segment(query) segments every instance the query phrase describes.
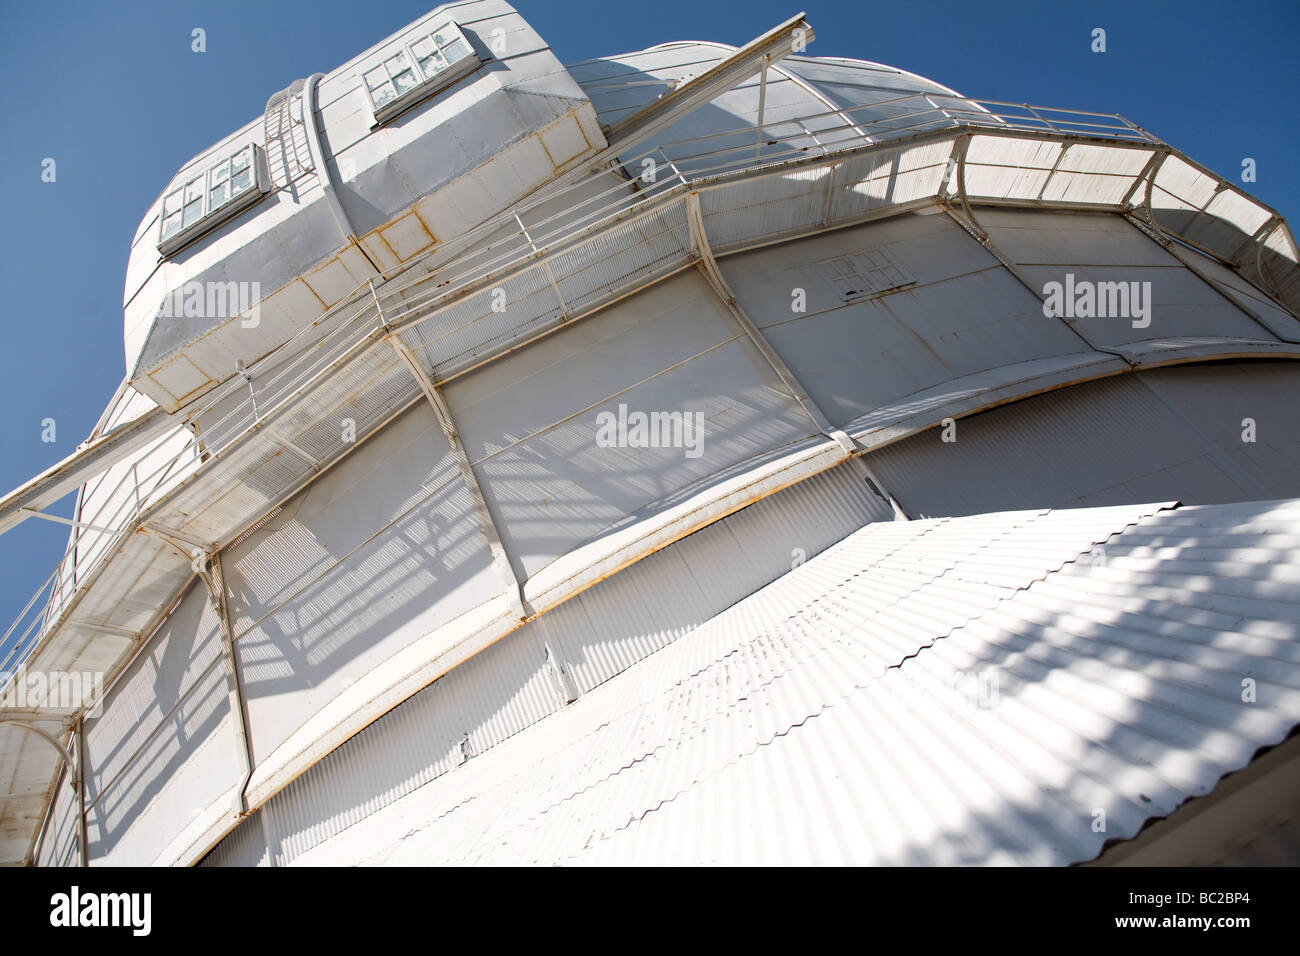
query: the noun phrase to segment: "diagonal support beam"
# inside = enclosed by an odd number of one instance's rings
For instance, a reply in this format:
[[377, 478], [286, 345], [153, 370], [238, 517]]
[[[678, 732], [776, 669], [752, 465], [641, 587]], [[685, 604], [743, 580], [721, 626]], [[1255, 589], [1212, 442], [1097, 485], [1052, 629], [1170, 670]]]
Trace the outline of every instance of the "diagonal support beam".
[[1296, 341], [1269, 326], [1260, 313], [1242, 301], [1242, 295], [1234, 295], [1195, 261], [1195, 257], [1184, 252], [1177, 243], [1153, 226], [1131, 214], [1126, 214], [1124, 218], [1132, 225], [1163, 248], [1184, 266], [1235, 308], [1246, 315], [1259, 326], [1271, 337], [1279, 338], [1285, 341]]
[[314, 471], [320, 471], [320, 460], [305, 451], [293, 442], [268, 429], [264, 433], [268, 439], [305, 461]]
[[189, 559], [197, 551], [209, 556], [215, 549], [213, 545], [190, 537], [177, 530], [146, 523], [141, 529], [177, 549]]
[[38, 510], [24, 507], [19, 509], [19, 512], [28, 517], [33, 517], [64, 524], [81, 530], [85, 530], [112, 535], [116, 533], [113, 529], [106, 528], [66, 518]]
[[456, 457], [462, 478], [471, 495], [482, 532], [487, 539], [493, 561], [506, 585], [506, 590], [516, 615], [522, 621], [529, 616], [523, 601], [521, 588], [503, 544], [457, 430], [450, 409], [440, 391], [409, 347], [396, 332], [385, 338], [406, 364], [433, 408], [436, 418]]
[[[700, 209], [698, 192], [692, 190], [684, 197], [693, 252], [697, 258], [696, 264], [713, 290], [795, 400], [820, 432], [838, 443], [844, 451], [846, 459], [853, 459], [858, 447], [849, 435], [833, 425], [740, 306], [719, 268], [711, 250]], [[907, 519], [905, 511], [886, 487], [863, 462], [861, 466], [899, 518]]]
[[796, 401], [821, 433], [835, 440], [849, 456], [857, 450], [852, 439], [840, 429], [835, 428], [740, 307], [714, 259], [703, 223], [698, 192], [693, 191], [686, 194], [685, 201], [693, 252], [697, 258], [697, 265], [707, 282]]
[[249, 813], [246, 792], [254, 767], [247, 727], [247, 715], [229, 611], [229, 607], [220, 551], [212, 553], [208, 572], [200, 575], [208, 590], [210, 602], [218, 616], [222, 642], [222, 650], [231, 719], [236, 738], [236, 749], [242, 768], [242, 782], [234, 802], [234, 812], [241, 818]]
[[699, 76], [690, 80], [609, 129], [606, 134], [607, 147], [586, 164], [616, 157], [623, 151], [648, 139], [680, 119], [684, 115], [710, 102], [720, 95], [757, 75], [767, 66], [780, 60], [797, 48], [802, 49], [815, 38], [814, 31], [801, 12], [751, 41]]
[[57, 464], [0, 499], [0, 534], [29, 517], [40, 514], [48, 507], [98, 474], [159, 438], [169, 429], [175, 428], [179, 419], [172, 419], [162, 409], [155, 409], [94, 439]]

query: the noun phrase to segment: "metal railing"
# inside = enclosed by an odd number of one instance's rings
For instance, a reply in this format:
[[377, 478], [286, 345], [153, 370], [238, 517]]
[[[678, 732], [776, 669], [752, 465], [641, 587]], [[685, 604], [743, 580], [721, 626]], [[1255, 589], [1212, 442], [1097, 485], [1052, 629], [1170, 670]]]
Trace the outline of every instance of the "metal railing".
[[[374, 340], [376, 333], [404, 327], [444, 305], [487, 277], [535, 259], [586, 231], [593, 231], [677, 188], [727, 173], [884, 144], [917, 134], [950, 128], [1044, 133], [1159, 144], [1158, 138], [1118, 115], [925, 93], [913, 93], [873, 103], [784, 119], [768, 118], [757, 130], [754, 125], [642, 147], [630, 158], [612, 163], [606, 173], [553, 189], [542, 188], [533, 196], [440, 245], [361, 284], [307, 327], [246, 369], [246, 376], [233, 375], [187, 409], [175, 428], [132, 456], [132, 462], [104, 497], [113, 510], [78, 516], [100, 531], [76, 529], [56, 567], [0, 639], [0, 675], [13, 671], [32, 652], [98, 563], [135, 529], [144, 514], [196, 471], [216, 459], [255, 426], [274, 417]], [[83, 487], [97, 495], [103, 491], [103, 477]], [[157, 457], [159, 461], [143, 476], [138, 466]], [[168, 456], [163, 450], [178, 439], [181, 444]]]

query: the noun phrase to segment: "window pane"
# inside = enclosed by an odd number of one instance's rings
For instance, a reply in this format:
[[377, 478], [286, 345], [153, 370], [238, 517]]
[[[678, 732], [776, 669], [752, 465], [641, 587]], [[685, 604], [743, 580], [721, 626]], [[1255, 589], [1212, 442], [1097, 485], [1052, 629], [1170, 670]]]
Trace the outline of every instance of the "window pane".
[[444, 48], [444, 52], [447, 60], [451, 62], [457, 62], [470, 54], [470, 49], [468, 45], [464, 40], [456, 39]]
[[253, 184], [252, 173], [251, 168], [245, 167], [244, 169], [237, 172], [233, 175], [230, 185], [231, 189], [230, 194], [232, 196], [237, 195]]
[[239, 153], [232, 157], [232, 169], [236, 172], [249, 166], [251, 159], [252, 152], [251, 147], [240, 151]]
[[393, 80], [399, 95], [417, 86], [418, 82], [413, 71], [409, 69], [401, 73], [396, 74], [393, 78]]
[[161, 238], [165, 239], [180, 230], [182, 225], [181, 221], [182, 217], [179, 207], [176, 212], [163, 220]]
[[185, 198], [187, 207], [190, 202], [196, 199], [201, 201], [204, 193], [204, 180], [202, 176], [193, 180], [186, 185], [185, 192]]
[[182, 196], [183, 190], [178, 189], [165, 197], [163, 207], [163, 216], [169, 216], [180, 211], [182, 206]]
[[426, 36], [420, 39], [411, 46], [411, 50], [422, 67], [424, 63], [432, 53], [436, 52], [436, 47], [431, 37]]
[[201, 219], [203, 215], [203, 202], [201, 194], [199, 198], [187, 202], [184, 208], [183, 220], [183, 224], [186, 228]]
[[388, 71], [389, 75], [395, 79], [397, 74], [410, 69], [410, 64], [404, 51], [392, 57], [385, 61], [385, 65]]
[[228, 187], [225, 181], [209, 189], [208, 206], [209, 212], [215, 209], [226, 201], [228, 197]]
[[229, 166], [224, 162], [218, 166], [211, 168], [209, 175], [209, 186], [214, 187], [222, 183], [226, 182], [229, 177]]
[[388, 83], [388, 77], [386, 72], [381, 66], [365, 74], [365, 79], [367, 87], [370, 91], [375, 91], [380, 89]]
[[434, 52], [431, 55], [421, 60], [420, 65], [426, 77], [432, 77], [447, 69], [448, 64], [445, 58], [440, 53]]
[[375, 108], [379, 108], [395, 99], [396, 95], [391, 84], [386, 81], [384, 85], [371, 93], [373, 103]]

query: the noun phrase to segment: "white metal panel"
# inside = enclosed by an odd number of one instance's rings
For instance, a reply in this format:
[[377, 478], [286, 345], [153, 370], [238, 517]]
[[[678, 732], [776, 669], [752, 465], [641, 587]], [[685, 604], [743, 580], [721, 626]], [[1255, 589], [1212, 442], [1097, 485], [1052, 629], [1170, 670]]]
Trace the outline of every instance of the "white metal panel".
[[[1163, 511], [1157, 506], [985, 518], [870, 526], [499, 749], [378, 814], [302, 858], [301, 863], [688, 863], [1061, 864], [1089, 860], [1114, 836], [1125, 837], [1250, 761], [1255, 749], [1280, 741], [1300, 718], [1300, 588], [1268, 583], [1268, 567], [1295, 562], [1296, 536], [1269, 533], [1296, 526], [1300, 505], [1291, 502]], [[927, 547], [937, 563], [916, 576], [935, 588], [925, 599], [904, 594], [898, 604], [932, 608], [905, 632], [870, 615], [877, 581], [905, 570], [908, 555], [937, 533], [950, 538]], [[1207, 537], [1244, 572], [1236, 598], [1203, 581], [1198, 548]], [[1023, 537], [1023, 562], [1004, 588], [964, 578], [962, 567], [1006, 566]], [[1255, 674], [1273, 696], [1265, 709], [1240, 704], [1240, 675]], [[1090, 560], [1103, 541], [1106, 553], [1144, 562], [1140, 579]], [[876, 641], [890, 631], [920, 643], [878, 654]], [[1163, 544], [1158, 554], [1145, 552], [1153, 536]], [[1214, 611], [1233, 601], [1236, 618]]]
[[[386, 714], [303, 775], [224, 840], [204, 862], [213, 865], [251, 865], [260, 859], [284, 864], [442, 775], [461, 772], [508, 738], [565, 706], [566, 688], [584, 694], [675, 639], [789, 568], [793, 546], [811, 556], [866, 521], [892, 518], [884, 502], [869, 492], [852, 466], [841, 466], [754, 504], [633, 565], [493, 645]], [[262, 832], [270, 831], [273, 851], [266, 852]]]
[[[814, 433], [811, 424], [700, 278], [689, 273], [611, 308], [560, 335], [545, 339], [451, 385], [446, 392], [486, 499], [521, 578], [531, 576], [554, 559], [647, 506], [738, 463]], [[702, 431], [681, 431], [679, 447], [601, 447], [600, 416], [608, 412], [617, 421], [620, 410], [702, 417]]]
[[[1065, 315], [1061, 318], [1096, 347], [1107, 348], [1146, 340], [1208, 335], [1275, 342], [1274, 334], [1121, 217], [1092, 214], [1010, 210], [981, 210], [978, 218], [998, 248], [1019, 265], [1027, 280], [1046, 295], [1050, 283], [1059, 283]], [[1073, 306], [1087, 283], [1095, 291], [1101, 283], [1123, 285], [1128, 314], [1072, 318]], [[1134, 307], [1134, 283], [1143, 306], [1143, 315]], [[1093, 292], [1093, 302], [1099, 303], [1100, 292]]]
[[263, 757], [343, 688], [414, 639], [500, 594], [506, 584], [496, 570], [456, 462], [431, 410], [423, 403], [409, 410], [377, 438], [365, 456], [351, 456], [291, 501], [222, 557], [236, 607], [234, 621], [255, 754]]
[[[1206, 397], [1182, 400], [1176, 409], [1160, 397], [1177, 388], [1180, 396], [1204, 390], [1207, 378], [1240, 389], [1241, 406], [1267, 408], [1279, 394], [1293, 394], [1297, 386], [1295, 370], [1285, 367], [1254, 384], [1250, 376], [1231, 369], [1180, 367], [1120, 376], [1052, 392], [958, 420], [950, 443], [937, 427], [875, 451], [866, 460], [910, 513], [922, 515], [966, 515], [1017, 507], [1076, 507], [1165, 498], [1191, 503], [1254, 500], [1287, 491], [1277, 484], [1289, 482], [1286, 469], [1265, 484], [1260, 466], [1271, 455], [1284, 454], [1283, 462], [1296, 454], [1297, 434], [1273, 424], [1268, 446], [1258, 452], [1246, 451], [1240, 439], [1242, 417], [1237, 407], [1218, 407]], [[1162, 384], [1159, 395], [1144, 383], [1153, 373]], [[1182, 389], [1169, 383], [1187, 381]]]
[[[1063, 320], [1098, 348], [1108, 348], [1151, 340], [1204, 336], [1275, 342], [1275, 336], [1211, 286], [1182, 266], [1142, 267], [1132, 265], [1105, 267], [1081, 265], [1023, 266], [1025, 277], [1043, 289], [1050, 283], [1060, 283], [1065, 297], [1089, 282], [1094, 290], [1105, 284], [1122, 284], [1129, 314], [1071, 317], [1067, 314]], [[1144, 311], [1140, 316], [1133, 305], [1140, 299]]]
[[1076, 266], [1155, 267], [1177, 265], [1176, 261], [1140, 231], [1116, 215], [1103, 213], [981, 208], [976, 211], [977, 218], [1000, 250], [1015, 263], [1026, 266], [1052, 265]]
[[1280, 498], [1300, 493], [1300, 445], [1293, 411], [1300, 400], [1300, 372], [1293, 363], [1253, 363], [1156, 369], [1140, 373], [1139, 379], [1183, 420], [1193, 423], [1204, 444], [1217, 446], [1261, 488], [1265, 497]]
[[[977, 372], [1041, 358], [1079, 353], [1087, 346], [1062, 323], [1043, 319], [1040, 302], [948, 217], [911, 215], [729, 257], [721, 265], [740, 304], [834, 424], [841, 424], [925, 389]], [[917, 278], [915, 284], [881, 295], [846, 301], [815, 266], [822, 259], [881, 247]], [[795, 289], [802, 290], [805, 312], [795, 312]]]
[[148, 865], [191, 817], [235, 783], [238, 772], [237, 742], [230, 722], [225, 673], [221, 660], [219, 625], [204, 587], [196, 582], [171, 616], [107, 694], [100, 717], [86, 719], [87, 822], [92, 862]]

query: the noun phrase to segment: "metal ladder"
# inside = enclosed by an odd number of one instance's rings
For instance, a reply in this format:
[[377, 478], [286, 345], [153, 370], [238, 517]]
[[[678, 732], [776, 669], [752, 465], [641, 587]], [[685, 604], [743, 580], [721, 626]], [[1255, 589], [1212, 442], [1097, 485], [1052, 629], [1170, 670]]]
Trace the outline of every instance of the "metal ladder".
[[265, 148], [271, 180], [276, 187], [287, 185], [304, 173], [313, 170], [313, 163], [307, 143], [303, 102], [304, 79], [298, 79], [289, 87], [271, 96], [267, 101], [264, 113]]

